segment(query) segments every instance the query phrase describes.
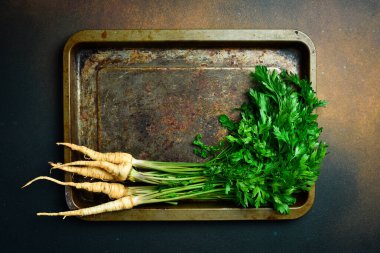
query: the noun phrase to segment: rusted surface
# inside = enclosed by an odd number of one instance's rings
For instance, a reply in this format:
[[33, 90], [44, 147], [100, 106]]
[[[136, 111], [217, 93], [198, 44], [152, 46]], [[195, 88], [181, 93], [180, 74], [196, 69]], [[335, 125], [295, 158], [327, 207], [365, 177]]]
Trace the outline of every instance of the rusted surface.
[[[129, 31], [84, 31], [73, 36], [68, 42], [65, 48], [66, 69], [72, 70], [65, 73], [69, 98], [65, 105], [69, 107], [70, 114], [65, 113], [65, 120], [71, 122], [66, 135], [66, 141], [88, 146], [101, 151], [125, 151], [140, 159], [167, 161], [201, 161], [193, 153], [192, 141], [197, 133], [203, 134], [205, 142], [212, 144], [223, 138], [227, 132], [219, 124], [217, 118], [220, 114], [226, 114], [235, 119], [240, 115], [232, 109], [239, 107], [246, 99], [245, 95], [254, 84], [248, 75], [256, 65], [265, 65], [273, 69], [283, 69], [315, 79], [315, 62], [313, 45], [305, 35], [297, 31], [234, 31], [222, 30], [206, 31], [194, 30], [174, 31], [158, 30], [146, 31], [133, 30]], [[136, 208], [128, 211], [93, 217], [88, 219], [125, 220], [180, 220], [193, 219], [198, 220], [217, 219], [292, 219], [300, 217], [310, 209], [314, 200], [314, 191], [298, 196], [298, 201], [292, 208], [290, 216], [279, 215], [269, 208], [255, 209], [239, 209], [230, 204], [210, 202], [191, 202], [175, 207], [156, 205]], [[99, 195], [68, 189], [67, 199], [70, 207], [81, 208], [107, 200]], [[200, 40], [189, 44], [189, 40]], [[164, 40], [170, 40], [166, 43], [160, 43]]]
[[262, 64], [299, 73], [300, 64], [300, 52], [296, 50], [267, 48], [263, 49], [210, 48], [202, 49], [187, 48], [181, 49], [156, 49], [142, 48], [140, 49], [106, 49], [93, 53], [86, 59], [80, 72], [79, 92], [80, 96], [78, 105], [80, 118], [76, 120], [78, 122], [79, 142], [104, 151], [122, 150], [132, 152], [136, 158], [175, 161], [194, 160], [191, 143], [196, 133], [203, 133], [205, 142], [214, 143], [225, 135], [225, 131], [219, 127], [217, 116], [224, 113], [233, 116], [232, 108], [238, 108], [245, 98], [245, 94], [253, 85], [248, 75], [255, 65]]

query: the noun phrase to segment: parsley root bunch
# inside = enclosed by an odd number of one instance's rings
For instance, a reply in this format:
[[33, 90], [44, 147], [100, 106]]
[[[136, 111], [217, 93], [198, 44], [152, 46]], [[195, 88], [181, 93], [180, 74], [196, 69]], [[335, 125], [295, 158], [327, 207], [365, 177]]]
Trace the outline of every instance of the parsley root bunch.
[[[257, 66], [251, 75], [257, 86], [249, 90], [247, 102], [243, 103], [239, 109], [241, 117], [237, 122], [224, 115], [219, 116], [219, 121], [228, 131], [228, 135], [215, 145], [208, 145], [202, 142], [202, 135], [198, 133], [193, 143], [196, 147], [194, 153], [206, 159], [204, 163], [164, 162], [138, 160], [126, 153], [100, 153], [83, 146], [66, 143], [57, 143], [79, 152], [92, 159], [64, 164], [51, 163], [52, 167], [91, 178], [103, 180], [105, 182], [79, 183], [64, 183], [45, 177], [40, 177], [34, 180], [43, 179], [85, 190], [104, 193], [114, 200], [94, 207], [58, 213], [41, 213], [37, 215], [62, 216], [76, 216], [89, 215], [112, 211], [130, 209], [137, 205], [162, 202], [171, 203], [185, 199], [219, 199], [230, 200], [243, 207], [259, 207], [265, 205], [271, 206], [280, 213], [285, 214], [289, 213], [289, 207], [296, 202], [295, 194], [301, 192], [310, 190], [319, 176], [321, 163], [327, 152], [327, 143], [318, 140], [323, 129], [318, 126], [316, 108], [327, 105], [325, 101], [319, 100], [309, 81], [300, 78], [295, 74], [284, 71], [280, 73], [269, 71], [265, 66]], [[124, 181], [140, 182], [147, 185], [132, 187], [124, 186]]]

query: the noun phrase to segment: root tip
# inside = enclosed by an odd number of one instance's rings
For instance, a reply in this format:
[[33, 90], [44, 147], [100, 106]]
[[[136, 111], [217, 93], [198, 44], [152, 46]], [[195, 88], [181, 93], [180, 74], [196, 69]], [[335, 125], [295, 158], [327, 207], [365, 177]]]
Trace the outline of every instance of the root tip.
[[58, 168], [64, 164], [58, 163], [50, 162], [48, 163], [51, 167], [52, 165], [52, 168]]
[[64, 146], [69, 148], [72, 149], [73, 148], [73, 144], [64, 142], [57, 142], [56, 145], [60, 146]]
[[61, 216], [61, 214], [59, 213], [52, 213], [44, 212], [40, 212], [35, 215], [40, 216]]
[[30, 185], [34, 182], [40, 179], [41, 179], [41, 177], [37, 177], [37, 178], [31, 180], [22, 186], [21, 189], [22, 189]]
[[51, 213], [41, 212], [36, 214], [38, 216], [55, 216], [55, 213]]

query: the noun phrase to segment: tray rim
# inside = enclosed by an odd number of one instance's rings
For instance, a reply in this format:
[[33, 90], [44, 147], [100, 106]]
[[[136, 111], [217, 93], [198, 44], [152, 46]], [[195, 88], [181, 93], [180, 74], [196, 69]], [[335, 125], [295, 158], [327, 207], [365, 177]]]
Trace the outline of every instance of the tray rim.
[[[71, 78], [74, 66], [72, 65], [73, 49], [78, 45], [84, 43], [108, 43], [123, 42], [127, 43], [136, 42], [182, 42], [186, 41], [203, 42], [266, 42], [270, 43], [283, 42], [292, 42], [301, 43], [305, 45], [309, 52], [309, 78], [315, 91], [317, 92], [316, 77], [316, 49], [311, 39], [304, 33], [298, 30], [277, 30], [255, 29], [165, 29], [132, 29], [128, 30], [84, 30], [74, 33], [67, 41], [64, 47], [63, 54], [63, 103], [64, 125], [64, 142], [72, 142], [71, 131], [72, 133], [71, 122], [72, 118], [70, 98], [72, 80]], [[97, 221], [133, 221], [141, 220], [139, 221], [200, 220], [291, 220], [300, 218], [310, 211], [315, 201], [315, 184], [308, 193], [307, 201], [301, 206], [297, 207], [291, 207], [291, 212], [287, 215], [282, 215], [274, 212], [272, 208], [223, 208], [222, 210], [226, 212], [236, 211], [243, 214], [241, 217], [206, 216], [185, 218], [178, 218], [177, 214], [185, 209], [161, 209], [174, 215], [165, 215], [158, 217], [154, 215], [147, 219], [139, 217], [132, 218], [125, 215], [119, 215], [114, 213], [90, 216], [80, 218], [84, 220]], [[65, 195], [67, 204], [70, 209], [77, 208], [73, 200], [73, 192], [71, 188], [65, 186]], [[71, 151], [65, 147], [64, 152], [64, 163], [71, 161]], [[199, 209], [186, 210], [195, 212], [200, 211], [221, 211], [221, 208], [206, 208], [197, 210]], [[65, 181], [72, 181], [70, 173], [65, 173]], [[151, 212], [158, 209], [139, 209], [140, 212]], [[259, 217], [255, 217], [255, 212], [260, 213]]]

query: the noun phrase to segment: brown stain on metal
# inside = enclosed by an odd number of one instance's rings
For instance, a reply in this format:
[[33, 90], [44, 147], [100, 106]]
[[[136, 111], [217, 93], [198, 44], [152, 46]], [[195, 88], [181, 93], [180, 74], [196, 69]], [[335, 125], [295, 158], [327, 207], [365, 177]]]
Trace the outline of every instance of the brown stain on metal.
[[107, 31], [105, 31], [101, 33], [101, 37], [104, 39], [108, 38], [107, 37]]
[[150, 61], [152, 61], [152, 57], [151, 53], [147, 52], [142, 52], [139, 50], [133, 50], [130, 54], [128, 59], [128, 63], [130, 64], [139, 63], [146, 63]]

